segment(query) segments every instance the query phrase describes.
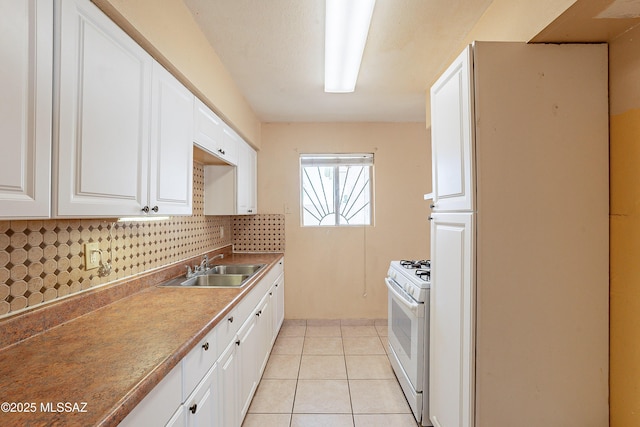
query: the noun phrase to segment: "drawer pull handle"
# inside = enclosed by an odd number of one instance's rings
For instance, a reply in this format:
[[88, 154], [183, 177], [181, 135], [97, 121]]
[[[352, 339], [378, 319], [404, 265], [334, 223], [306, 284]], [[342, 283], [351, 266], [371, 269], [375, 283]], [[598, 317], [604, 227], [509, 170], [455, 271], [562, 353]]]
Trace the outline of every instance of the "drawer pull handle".
[[194, 414], [195, 414], [197, 410], [197, 404], [193, 404], [189, 409], [193, 415]]
[[232, 316], [228, 318], [228, 322], [231, 323], [233, 323], [234, 319], [234, 317]]
[[256, 316], [260, 316], [262, 312], [261, 310], [257, 312], [256, 315]]
[[210, 350], [209, 349], [209, 344], [207, 341], [206, 343], [202, 345], [202, 348], [206, 351]]

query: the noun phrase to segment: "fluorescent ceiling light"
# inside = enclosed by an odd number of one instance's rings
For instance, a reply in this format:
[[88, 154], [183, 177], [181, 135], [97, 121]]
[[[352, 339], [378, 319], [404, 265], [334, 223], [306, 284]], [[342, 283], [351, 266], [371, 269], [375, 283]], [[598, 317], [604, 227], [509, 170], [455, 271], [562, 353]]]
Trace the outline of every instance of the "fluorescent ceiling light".
[[325, 35], [325, 92], [339, 93], [354, 92], [357, 78], [376, 0], [326, 0]]

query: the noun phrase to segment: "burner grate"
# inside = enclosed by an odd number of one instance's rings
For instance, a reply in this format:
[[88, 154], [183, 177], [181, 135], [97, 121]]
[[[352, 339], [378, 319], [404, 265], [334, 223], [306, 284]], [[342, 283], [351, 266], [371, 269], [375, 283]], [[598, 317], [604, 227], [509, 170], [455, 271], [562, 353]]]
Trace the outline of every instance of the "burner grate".
[[422, 269], [417, 269], [415, 273], [416, 275], [417, 276], [423, 280], [430, 281], [430, 270]]
[[401, 260], [400, 265], [408, 269], [421, 269], [430, 270], [431, 265], [430, 260]]

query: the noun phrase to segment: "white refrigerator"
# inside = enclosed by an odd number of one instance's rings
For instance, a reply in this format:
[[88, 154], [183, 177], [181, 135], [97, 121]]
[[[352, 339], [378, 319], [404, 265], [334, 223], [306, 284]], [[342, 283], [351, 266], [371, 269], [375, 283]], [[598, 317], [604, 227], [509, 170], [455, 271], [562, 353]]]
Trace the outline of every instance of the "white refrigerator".
[[521, 43], [477, 42], [462, 53], [431, 88], [431, 118], [434, 197], [431, 216], [432, 283], [430, 304], [429, 415], [435, 427], [608, 426], [608, 102], [606, 45], [536, 45]]

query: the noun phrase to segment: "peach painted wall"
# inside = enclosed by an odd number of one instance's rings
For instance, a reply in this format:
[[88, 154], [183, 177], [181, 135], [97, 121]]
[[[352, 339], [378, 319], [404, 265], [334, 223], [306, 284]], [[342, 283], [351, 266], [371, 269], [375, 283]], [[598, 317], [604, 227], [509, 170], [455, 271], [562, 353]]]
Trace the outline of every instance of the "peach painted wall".
[[[481, 17], [458, 46], [453, 46], [449, 57], [441, 66], [441, 71], [444, 71], [466, 46], [476, 41], [499, 41], [528, 42], [544, 28], [574, 4], [577, 0], [494, 0]], [[426, 123], [428, 127], [431, 123], [429, 90], [427, 90], [426, 99]], [[433, 80], [429, 86], [435, 82], [439, 74]]]
[[256, 148], [260, 149], [260, 122], [215, 52], [198, 27], [189, 10], [181, 0], [111, 0], [91, 0], [99, 7], [188, 87]]
[[[261, 213], [285, 213], [286, 239], [286, 318], [387, 318], [387, 290], [383, 282], [390, 260], [404, 258], [429, 258], [428, 202], [423, 200], [423, 195], [431, 191], [431, 171], [430, 134], [422, 123], [269, 123], [262, 127], [262, 147], [258, 159], [258, 206]], [[300, 227], [300, 191], [299, 154], [316, 152], [323, 153], [373, 152], [375, 164], [375, 225], [370, 227], [317, 227]]]
[[640, 425], [640, 326], [640, 26], [610, 42], [610, 160], [611, 170], [610, 231], [611, 235], [610, 258], [610, 383], [611, 427], [630, 427]]

